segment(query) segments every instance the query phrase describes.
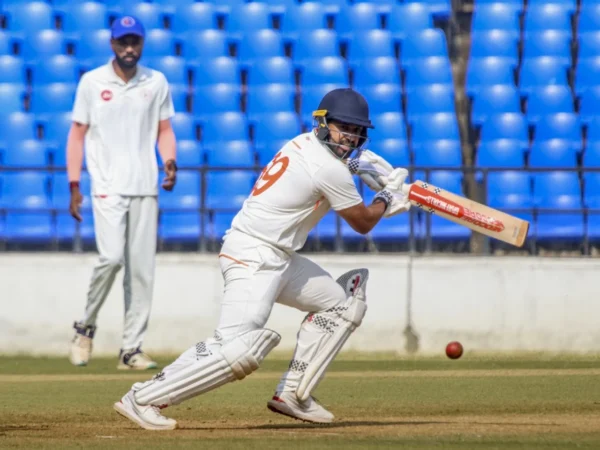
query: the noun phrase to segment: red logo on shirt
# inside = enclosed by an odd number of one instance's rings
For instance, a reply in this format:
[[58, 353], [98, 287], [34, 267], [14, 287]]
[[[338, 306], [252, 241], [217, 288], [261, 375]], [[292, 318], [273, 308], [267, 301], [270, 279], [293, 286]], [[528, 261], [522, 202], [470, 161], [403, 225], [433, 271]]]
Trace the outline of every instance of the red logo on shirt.
[[113, 95], [111, 91], [109, 90], [105, 90], [101, 92], [101, 98], [105, 101], [109, 101], [112, 99]]

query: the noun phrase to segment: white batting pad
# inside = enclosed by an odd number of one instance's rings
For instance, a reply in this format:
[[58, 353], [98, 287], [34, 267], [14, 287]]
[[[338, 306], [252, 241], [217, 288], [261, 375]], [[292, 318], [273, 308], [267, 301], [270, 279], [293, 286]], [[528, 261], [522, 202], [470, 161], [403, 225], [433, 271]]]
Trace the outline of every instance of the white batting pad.
[[292, 366], [297, 361], [295, 369], [304, 372], [296, 390], [296, 396], [301, 401], [306, 401], [324, 375], [327, 368], [341, 349], [354, 330], [361, 324], [367, 309], [365, 292], [368, 273], [368, 269], [357, 269], [348, 272], [338, 278], [337, 282], [343, 287], [348, 297], [346, 304], [332, 308], [326, 311], [308, 315], [301, 327], [298, 339], [298, 346]]
[[203, 355], [188, 365], [159, 374], [140, 388], [135, 394], [136, 401], [142, 405], [168, 406], [178, 404], [185, 400], [209, 391], [227, 383], [242, 379], [256, 370], [269, 352], [279, 344], [281, 338], [279, 334], [269, 329], [260, 329], [245, 333], [224, 344], [218, 349], [210, 350], [203, 348]]

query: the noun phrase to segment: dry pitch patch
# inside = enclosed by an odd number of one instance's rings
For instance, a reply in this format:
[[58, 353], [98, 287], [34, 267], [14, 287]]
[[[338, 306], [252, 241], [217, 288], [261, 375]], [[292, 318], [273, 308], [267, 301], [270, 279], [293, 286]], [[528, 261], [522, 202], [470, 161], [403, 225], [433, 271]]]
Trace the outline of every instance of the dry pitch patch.
[[539, 449], [600, 448], [600, 360], [594, 357], [528, 357], [515, 358], [474, 358], [451, 362], [441, 359], [386, 359], [354, 357], [335, 363], [316, 395], [336, 416], [336, 422], [325, 427], [296, 422], [270, 413], [265, 406], [287, 361], [274, 359], [248, 378], [164, 412], [180, 421], [181, 429], [165, 433], [144, 431], [117, 415], [110, 406], [136, 381], [147, 379], [153, 373], [124, 373], [114, 370], [114, 359], [96, 360], [95, 365], [84, 369], [71, 368], [63, 359], [0, 358], [0, 448], [115, 448], [119, 449], [156, 448], [297, 448], [508, 449]]

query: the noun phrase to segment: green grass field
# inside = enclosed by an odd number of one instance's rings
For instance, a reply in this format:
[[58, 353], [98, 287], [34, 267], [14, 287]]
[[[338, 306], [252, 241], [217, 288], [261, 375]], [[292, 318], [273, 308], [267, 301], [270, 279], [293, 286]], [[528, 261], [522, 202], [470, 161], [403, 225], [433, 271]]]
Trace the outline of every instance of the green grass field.
[[[266, 405], [288, 360], [280, 355], [268, 358], [260, 370], [243, 381], [231, 384], [175, 407], [164, 410], [165, 415], [178, 419], [181, 429], [167, 432], [151, 432], [140, 429], [114, 412], [112, 406], [134, 382], [148, 379], [154, 373], [124, 373], [116, 370], [116, 359], [97, 359], [87, 368], [72, 368], [66, 359], [17, 357], [0, 357], [0, 448], [113, 449], [280, 449], [356, 449], [360, 448], [433, 449], [600, 449], [600, 357], [552, 356], [535, 355], [486, 357], [467, 354], [459, 361], [436, 358], [400, 359], [391, 355], [362, 356], [347, 354], [334, 363], [315, 395], [337, 418], [332, 425], [317, 426], [294, 421], [267, 411]], [[160, 358], [161, 365], [170, 362], [172, 358]]]

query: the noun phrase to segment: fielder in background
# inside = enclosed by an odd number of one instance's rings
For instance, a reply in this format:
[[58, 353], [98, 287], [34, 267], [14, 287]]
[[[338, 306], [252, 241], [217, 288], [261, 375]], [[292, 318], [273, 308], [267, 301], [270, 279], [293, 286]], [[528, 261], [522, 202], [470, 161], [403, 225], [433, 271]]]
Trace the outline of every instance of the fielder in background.
[[90, 358], [98, 313], [110, 290], [121, 267], [125, 267], [123, 287], [125, 308], [123, 340], [118, 369], [145, 369], [156, 368], [156, 363], [141, 350], [150, 315], [154, 280], [158, 211], [158, 165], [155, 151], [157, 140], [160, 155], [164, 163], [166, 176], [162, 185], [165, 190], [172, 191], [176, 182], [176, 141], [170, 120], [175, 112], [167, 80], [161, 72], [137, 65], [142, 53], [145, 32], [142, 23], [134, 17], [126, 16], [115, 20], [111, 28], [111, 45], [115, 55], [108, 63], [84, 74], [78, 85], [67, 146], [67, 166], [71, 192], [70, 213], [76, 220], [81, 221], [80, 208], [82, 200], [79, 184], [85, 144], [86, 161], [91, 180], [96, 242], [99, 253], [99, 260], [93, 271], [83, 318], [74, 324], [76, 333], [71, 345], [70, 360], [76, 366], [86, 366]]
[[348, 159], [354, 151], [361, 149], [367, 138], [367, 129], [372, 128], [367, 101], [352, 89], [335, 89], [325, 96], [314, 114], [317, 124], [316, 128], [289, 141], [265, 168], [226, 234], [219, 258], [224, 282], [224, 295], [219, 323], [213, 336], [189, 348], [161, 372], [147, 382], [135, 384], [114, 406], [117, 412], [146, 429], [167, 430], [177, 428], [177, 422], [160, 414], [162, 408], [177, 404], [230, 382], [242, 379], [257, 369], [264, 358], [281, 341], [277, 332], [264, 328], [275, 302], [293, 307], [308, 313], [298, 332], [296, 349], [288, 370], [283, 375], [268, 406], [272, 411], [309, 422], [330, 423], [334, 416], [311, 396], [329, 365], [352, 333], [361, 323], [366, 311], [366, 285], [369, 272], [365, 269], [352, 270], [335, 280], [320, 266], [296, 252], [302, 248], [310, 231], [332, 207], [358, 233], [367, 233], [383, 218], [407, 211], [410, 205], [401, 188], [408, 173], [405, 169], [395, 169], [388, 176], [388, 184], [376, 195], [372, 204], [365, 206], [351, 175], [359, 172], [372, 184], [384, 170], [376, 164], [377, 156], [369, 152], [370, 160], [358, 158], [349, 168]]

